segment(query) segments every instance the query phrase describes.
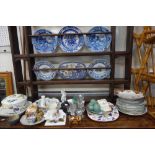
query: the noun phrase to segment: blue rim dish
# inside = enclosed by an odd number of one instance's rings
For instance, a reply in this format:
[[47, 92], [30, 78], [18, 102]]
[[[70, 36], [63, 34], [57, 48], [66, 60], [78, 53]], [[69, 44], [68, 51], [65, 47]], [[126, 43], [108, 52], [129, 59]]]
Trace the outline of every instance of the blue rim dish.
[[[86, 38], [85, 43], [88, 49], [93, 52], [102, 52], [107, 49], [108, 49], [108, 48], [110, 45], [112, 38], [111, 34], [89, 34], [91, 35], [86, 35]], [[108, 32], [110, 31], [106, 28], [101, 26], [96, 26], [89, 30], [89, 33], [97, 33]]]
[[[45, 81], [50, 80], [51, 80], [55, 78], [57, 71], [51, 70], [45, 71], [41, 70], [39, 71], [35, 71], [36, 76], [38, 80], [47, 80]], [[37, 61], [34, 66], [34, 69], [42, 69], [55, 68], [50, 62], [46, 61]]]
[[[92, 69], [88, 70], [88, 73], [90, 77], [97, 80], [101, 80], [106, 78], [110, 78], [110, 75], [111, 69]], [[108, 59], [97, 59], [95, 60], [90, 64], [88, 68], [92, 68], [95, 67], [93, 68], [102, 67], [110, 67], [110, 65], [108, 61], [106, 60]]]
[[[57, 46], [58, 42], [57, 36], [40, 36], [38, 37], [33, 37], [32, 39], [32, 43], [34, 47], [38, 53], [53, 53], [55, 50]], [[36, 35], [43, 35], [47, 34], [51, 35], [53, 33], [49, 31], [44, 29], [40, 29], [38, 30], [33, 34]]]
[[[83, 35], [62, 35], [58, 37], [58, 41], [61, 48], [64, 52], [69, 53], [74, 53], [80, 51], [84, 44], [84, 39]], [[65, 26], [67, 27], [63, 27], [60, 31], [59, 34], [75, 33], [81, 33], [80, 29], [76, 28], [78, 27], [72, 26]]]
[[86, 75], [86, 70], [67, 70], [67, 68], [86, 68], [84, 64], [79, 62], [65, 62], [61, 64], [60, 64], [59, 68], [61, 69], [62, 68], [66, 68], [66, 70], [59, 70], [59, 74], [62, 79], [67, 79], [65, 80], [69, 79], [67, 80], [73, 80], [84, 79]]

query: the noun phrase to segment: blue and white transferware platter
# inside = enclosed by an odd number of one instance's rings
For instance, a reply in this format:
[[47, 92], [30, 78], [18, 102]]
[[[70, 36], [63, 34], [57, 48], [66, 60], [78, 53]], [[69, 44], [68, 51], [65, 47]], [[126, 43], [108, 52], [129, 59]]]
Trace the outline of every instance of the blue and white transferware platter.
[[[32, 42], [35, 48], [38, 53], [53, 53], [55, 50], [57, 46], [58, 41], [57, 36], [40, 36], [38, 37], [34, 37], [32, 38]], [[47, 35], [45, 34], [50, 35], [53, 33], [49, 31], [44, 29], [40, 29], [38, 30], [33, 34], [36, 35]]]
[[[94, 79], [99, 80], [107, 78], [110, 78], [110, 75], [111, 69], [88, 69], [88, 73], [90, 77]], [[108, 61], [106, 60], [108, 59], [97, 59], [93, 61], [94, 62], [90, 64], [88, 68], [100, 68], [104, 67], [102, 68], [106, 67], [110, 67], [110, 65]]]
[[[96, 52], [101, 52], [108, 48], [110, 45], [112, 39], [111, 34], [89, 34], [91, 35], [86, 35], [86, 42], [85, 42], [87, 47], [89, 47], [87, 48], [91, 50], [89, 51]], [[97, 27], [93, 27], [89, 32], [90, 33], [96, 33], [109, 32], [109, 30], [107, 28], [99, 26], [95, 26]]]
[[112, 111], [110, 113], [103, 115], [105, 114], [97, 114], [91, 113], [87, 108], [87, 114], [89, 118], [95, 121], [100, 122], [108, 122], [117, 120], [119, 117], [119, 112], [116, 106], [114, 106], [111, 102], [110, 105], [112, 107]]
[[[83, 47], [84, 43], [84, 39], [83, 35], [62, 35], [58, 37], [58, 41], [61, 48], [64, 52], [71, 53], [77, 52]], [[81, 32], [77, 27], [71, 26], [65, 26], [67, 27], [63, 27], [60, 31], [59, 34], [75, 33], [81, 33]]]
[[83, 79], [86, 75], [86, 71], [85, 69], [81, 69], [80, 71], [80, 69], [76, 70], [67, 70], [67, 68], [85, 68], [85, 65], [83, 63], [77, 62], [65, 62], [61, 64], [60, 64], [59, 68], [61, 69], [62, 68], [66, 68], [66, 70], [59, 70], [59, 74], [61, 78], [66, 79], [72, 80], [79, 79]]
[[[35, 71], [35, 73], [37, 77], [38, 80], [49, 80], [54, 79], [54, 78], [56, 75], [57, 71], [52, 70], [48, 70], [44, 71], [42, 70], [38, 70], [40, 71]], [[34, 68], [35, 69], [47, 69], [54, 68], [54, 67], [50, 62], [46, 61], [39, 61], [35, 63]]]

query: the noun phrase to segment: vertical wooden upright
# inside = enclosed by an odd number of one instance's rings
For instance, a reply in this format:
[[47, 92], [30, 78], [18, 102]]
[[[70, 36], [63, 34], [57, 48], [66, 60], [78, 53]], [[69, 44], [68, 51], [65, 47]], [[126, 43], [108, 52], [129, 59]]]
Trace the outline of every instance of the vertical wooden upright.
[[26, 93], [26, 91], [24, 86], [18, 86], [18, 82], [22, 82], [23, 80], [22, 68], [21, 61], [19, 60], [15, 60], [14, 55], [20, 55], [19, 45], [18, 40], [17, 31], [17, 27], [15, 26], [11, 26], [9, 27], [8, 27], [10, 42], [11, 51], [12, 55], [12, 58], [14, 70], [15, 79], [17, 88], [17, 93], [27, 94]]
[[25, 26], [27, 27], [24, 27], [26, 38], [26, 44], [25, 42], [27, 51], [26, 55], [27, 53], [28, 69], [29, 73], [30, 83], [29, 82], [30, 86], [31, 94], [34, 99], [37, 99], [38, 97], [38, 87], [37, 85], [33, 85], [33, 83], [31, 82], [36, 81], [36, 77], [33, 70], [33, 67], [35, 63], [35, 59], [30, 57], [30, 54], [34, 53], [33, 48], [33, 44], [32, 46], [31, 39], [29, 37], [30, 34], [31, 36], [32, 32], [31, 27], [29, 26]]
[[[116, 26], [112, 26], [111, 28], [112, 36], [112, 41], [110, 49], [111, 49], [112, 54], [110, 56], [111, 69], [111, 73], [110, 78], [112, 80], [114, 80], [115, 76], [114, 78], [115, 74], [115, 45], [116, 31]], [[110, 90], [109, 91], [109, 95], [111, 96], [109, 96], [111, 101], [113, 102], [114, 98], [114, 85], [115, 84], [111, 83], [109, 88]]]
[[126, 52], [128, 52], [128, 53], [125, 58], [125, 79], [129, 81], [128, 83], [124, 85], [124, 89], [130, 89], [131, 77], [131, 72], [132, 60], [132, 56], [133, 42], [133, 30], [134, 30], [133, 26], [127, 26], [127, 31], [126, 46]]

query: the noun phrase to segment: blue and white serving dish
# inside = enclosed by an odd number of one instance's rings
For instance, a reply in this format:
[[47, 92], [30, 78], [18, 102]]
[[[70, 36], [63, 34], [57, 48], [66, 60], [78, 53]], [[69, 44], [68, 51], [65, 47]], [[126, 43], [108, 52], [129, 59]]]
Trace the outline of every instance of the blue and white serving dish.
[[[90, 77], [94, 79], [99, 80], [107, 78], [110, 78], [110, 75], [111, 69], [88, 69], [88, 73]], [[90, 64], [88, 68], [110, 68], [110, 63], [106, 60], [108, 59], [97, 59], [95, 60]]]
[[61, 64], [60, 64], [59, 68], [61, 69], [65, 68], [67, 69], [66, 70], [60, 70], [59, 69], [59, 74], [62, 79], [75, 80], [80, 79], [84, 79], [86, 75], [86, 71], [85, 69], [71, 70], [67, 70], [68, 69], [73, 68], [85, 68], [85, 65], [83, 63], [77, 62], [65, 62]]
[[[69, 53], [73, 53], [77, 52], [83, 47], [84, 43], [84, 39], [83, 35], [61, 35], [58, 37], [58, 41], [61, 48], [64, 52]], [[72, 26], [65, 26], [67, 27], [63, 27], [60, 31], [59, 34], [64, 34], [71, 33], [75, 34], [76, 33], [81, 33], [80, 29], [76, 28], [78, 27]]]
[[119, 117], [119, 112], [116, 106], [114, 106], [111, 102], [110, 105], [112, 109], [112, 111], [107, 114], [102, 113], [104, 114], [95, 114], [89, 111], [88, 108], [86, 108], [88, 117], [92, 120], [99, 122], [108, 122], [117, 120]]
[[[86, 38], [85, 43], [89, 50], [93, 52], [101, 52], [108, 48], [110, 45], [112, 38], [111, 34], [88, 34], [90, 35], [86, 35]], [[95, 26], [97, 27], [93, 27], [89, 32], [90, 33], [99, 33], [108, 32], [110, 31], [106, 28], [101, 26]]]
[[[35, 71], [36, 76], [38, 80], [51, 80], [55, 78], [57, 71], [55, 70], [38, 70], [40, 71]], [[34, 70], [37, 69], [37, 70], [40, 69], [46, 69], [55, 68], [50, 62], [46, 61], [37, 61], [34, 66]]]
[[[37, 36], [32, 38], [32, 43], [34, 46], [34, 47], [38, 53], [53, 53], [55, 50], [57, 46], [58, 42], [57, 36]], [[53, 33], [49, 31], [44, 29], [40, 29], [38, 30], [33, 34], [36, 35], [50, 35]]]

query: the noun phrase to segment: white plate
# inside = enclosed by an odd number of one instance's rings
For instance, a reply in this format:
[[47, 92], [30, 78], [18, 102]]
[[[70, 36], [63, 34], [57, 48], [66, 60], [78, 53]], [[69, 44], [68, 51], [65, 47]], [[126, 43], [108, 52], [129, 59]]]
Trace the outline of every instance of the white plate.
[[34, 123], [32, 123], [28, 122], [27, 117], [26, 119], [26, 115], [23, 115], [20, 120], [20, 122], [22, 125], [31, 126], [39, 124], [45, 121], [44, 117], [39, 121], [38, 121]]
[[14, 111], [13, 109], [9, 109], [1, 107], [0, 108], [0, 116], [3, 117], [9, 117], [15, 115], [21, 115], [22, 114], [26, 111], [27, 107], [33, 102], [28, 101], [27, 104], [24, 104], [26, 105], [19, 109], [21, 110], [18, 111]]
[[128, 115], [134, 116], [138, 116], [143, 115], [147, 113], [147, 106], [144, 111], [144, 112], [139, 113], [141, 112], [132, 112], [125, 110], [123, 110], [118, 107], [117, 107], [120, 112]]
[[136, 109], [141, 109], [146, 106], [146, 103], [148, 102], [145, 101], [139, 104], [132, 104], [120, 102], [121, 101], [117, 100], [116, 105], [118, 105], [120, 107], [129, 108], [134, 109], [138, 108]]

